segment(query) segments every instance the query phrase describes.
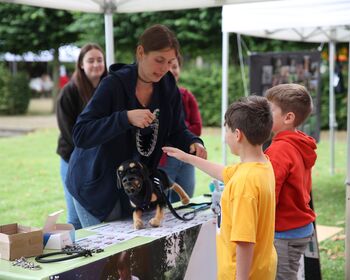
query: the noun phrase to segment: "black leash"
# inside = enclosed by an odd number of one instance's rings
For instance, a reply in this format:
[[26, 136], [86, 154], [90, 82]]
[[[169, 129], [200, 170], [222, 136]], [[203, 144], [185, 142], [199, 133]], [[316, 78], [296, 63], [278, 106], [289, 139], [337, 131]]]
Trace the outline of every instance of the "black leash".
[[[92, 253], [98, 253], [104, 251], [103, 249], [93, 249], [91, 250], [82, 248], [82, 247], [74, 245], [70, 246], [66, 246], [62, 251], [54, 252], [49, 253], [40, 255], [36, 257], [35, 256], [35, 261], [41, 263], [51, 263], [63, 261], [72, 259], [80, 257], [87, 257], [92, 256]], [[46, 258], [54, 256], [58, 256], [56, 255], [66, 255], [66, 256], [58, 258], [52, 258], [46, 259]]]
[[181, 216], [177, 213], [175, 209], [172, 205], [164, 191], [161, 184], [161, 180], [159, 178], [155, 177], [153, 181], [156, 186], [161, 194], [167, 205], [171, 213], [178, 219], [185, 221], [189, 221], [193, 219], [198, 211], [203, 210], [209, 208], [211, 203], [199, 203], [201, 204], [193, 203], [188, 203], [190, 204], [180, 206], [176, 208], [177, 210], [182, 209], [186, 209], [194, 206], [198, 206], [198, 208], [191, 211], [185, 213]]
[[[84, 256], [85, 257], [92, 256], [92, 252], [89, 250], [81, 250], [69, 252], [64, 251], [54, 252], [40, 255], [36, 257], [35, 256], [35, 261], [39, 262], [40, 263], [50, 263], [63, 261], [72, 259]], [[66, 255], [65, 257], [57, 258], [53, 258], [45, 259], [45, 258], [53, 256], [57, 256], [55, 255]]]

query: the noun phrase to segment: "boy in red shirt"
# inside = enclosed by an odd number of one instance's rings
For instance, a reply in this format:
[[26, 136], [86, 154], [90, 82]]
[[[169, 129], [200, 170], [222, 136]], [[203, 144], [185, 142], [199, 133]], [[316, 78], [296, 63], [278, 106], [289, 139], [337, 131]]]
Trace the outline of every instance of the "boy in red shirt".
[[314, 231], [313, 224], [316, 215], [309, 205], [312, 182], [311, 181], [311, 170], [315, 163], [316, 157], [316, 141], [311, 137], [298, 130], [297, 127], [305, 121], [311, 112], [313, 107], [311, 97], [304, 86], [293, 84], [280, 84], [266, 91], [266, 98], [270, 101], [273, 118], [273, 129], [274, 137], [270, 146], [265, 152], [269, 157], [274, 169], [276, 182], [276, 210], [275, 233], [275, 246], [277, 251], [278, 259], [277, 275], [276, 279], [297, 279], [297, 275], [301, 255], [303, 254]]

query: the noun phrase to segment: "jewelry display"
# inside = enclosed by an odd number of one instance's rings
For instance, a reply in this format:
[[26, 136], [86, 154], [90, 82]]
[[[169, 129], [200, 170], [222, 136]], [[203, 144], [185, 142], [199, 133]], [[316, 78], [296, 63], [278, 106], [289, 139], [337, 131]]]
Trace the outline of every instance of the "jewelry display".
[[[60, 251], [40, 255], [35, 258], [36, 261], [42, 263], [50, 263], [63, 261], [72, 259], [84, 256], [85, 257], [93, 256], [92, 255], [92, 253], [99, 253], [104, 251], [103, 249], [99, 248], [90, 249], [86, 249], [78, 245], [70, 245], [72, 246], [67, 246]], [[58, 255], [67, 255], [62, 257], [56, 258], [49, 258], [53, 256], [57, 256]]]
[[[150, 126], [145, 129], [151, 129], [151, 136], [149, 135], [142, 135], [141, 129], [139, 127], [136, 132], [136, 144], [137, 150], [142, 156], [147, 157], [151, 155], [155, 148], [157, 142], [159, 126], [159, 115], [160, 111], [159, 109], [155, 109], [153, 113], [156, 117], [150, 125]], [[146, 136], [151, 139], [146, 140]]]
[[25, 257], [21, 257], [21, 258], [14, 260], [12, 263], [13, 266], [17, 266], [21, 267], [25, 269], [34, 270], [40, 270], [41, 268], [41, 266], [39, 265], [37, 265], [33, 262], [28, 261]]

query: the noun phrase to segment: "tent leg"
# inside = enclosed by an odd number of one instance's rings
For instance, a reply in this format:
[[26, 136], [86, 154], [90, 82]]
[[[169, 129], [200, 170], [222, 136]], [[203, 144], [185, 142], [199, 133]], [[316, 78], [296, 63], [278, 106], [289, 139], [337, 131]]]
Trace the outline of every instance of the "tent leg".
[[228, 67], [229, 61], [228, 57], [229, 53], [229, 33], [227, 32], [223, 32], [222, 35], [222, 91], [221, 118], [221, 122], [222, 130], [221, 128], [222, 152], [222, 158], [223, 164], [227, 165], [226, 164], [227, 160], [226, 155], [225, 132], [224, 123], [224, 116], [226, 111], [228, 107]]
[[114, 63], [114, 45], [113, 26], [113, 16], [112, 12], [107, 12], [104, 14], [105, 28], [105, 34], [106, 60], [107, 68], [112, 64]]
[[244, 63], [242, 49], [241, 35], [239, 34], [237, 34], [237, 44], [239, 57], [241, 73], [242, 81], [243, 82], [244, 94], [245, 97], [248, 97], [249, 94], [248, 93], [246, 78], [245, 74]]
[[335, 103], [334, 88], [333, 84], [334, 80], [334, 70], [335, 48], [335, 42], [330, 40], [329, 45], [329, 123], [330, 145], [330, 161], [331, 159], [330, 165], [330, 169], [331, 175], [334, 175], [335, 159], [334, 152], [335, 144], [335, 130], [336, 126], [335, 109]]
[[[350, 279], [350, 224], [350, 160], [349, 156], [350, 152], [350, 130], [349, 132], [350, 126], [350, 75], [348, 75], [348, 82], [347, 105], [347, 145], [347, 161], [346, 186], [346, 214], [345, 212], [346, 220], [346, 225], [345, 223], [346, 229], [345, 252], [345, 257], [346, 265], [345, 270], [346, 270], [345, 274], [345, 279]], [[348, 58], [348, 73], [350, 73], [350, 61]], [[349, 43], [349, 51], [350, 49], [350, 41]]]

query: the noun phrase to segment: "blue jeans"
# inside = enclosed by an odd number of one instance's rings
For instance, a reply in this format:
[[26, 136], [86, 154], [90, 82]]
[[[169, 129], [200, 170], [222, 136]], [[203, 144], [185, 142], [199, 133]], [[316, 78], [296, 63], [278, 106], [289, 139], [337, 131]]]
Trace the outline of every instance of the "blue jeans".
[[82, 228], [79, 218], [76, 211], [75, 206], [73, 202], [73, 198], [71, 194], [69, 192], [66, 186], [65, 182], [67, 174], [68, 167], [68, 163], [63, 159], [61, 157], [60, 164], [60, 173], [63, 186], [66, 203], [67, 211], [67, 222], [73, 225], [76, 230]]
[[77, 214], [78, 214], [81, 224], [83, 228], [88, 227], [105, 222], [109, 222], [117, 220], [121, 218], [122, 216], [121, 203], [120, 205], [119, 200], [115, 205], [113, 209], [105, 220], [103, 221], [100, 220], [88, 212], [77, 200], [73, 198], [73, 200]]
[[[171, 183], [175, 182], [181, 186], [189, 196], [189, 197], [193, 197], [195, 185], [195, 170], [193, 166], [187, 163], [177, 160], [176, 158], [167, 156], [165, 165], [160, 167], [159, 168], [165, 171], [170, 179]], [[169, 191], [169, 199], [171, 203], [176, 202], [180, 200], [179, 196], [173, 191]]]

